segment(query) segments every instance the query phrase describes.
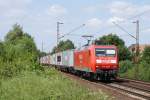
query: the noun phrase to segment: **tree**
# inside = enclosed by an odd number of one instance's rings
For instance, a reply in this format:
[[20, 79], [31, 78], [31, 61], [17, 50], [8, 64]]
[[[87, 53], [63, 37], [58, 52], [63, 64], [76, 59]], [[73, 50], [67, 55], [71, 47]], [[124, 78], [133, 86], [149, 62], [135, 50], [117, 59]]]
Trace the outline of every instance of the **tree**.
[[24, 32], [20, 26], [21, 25], [15, 24], [11, 30], [9, 31], [5, 37], [4, 46], [5, 50], [5, 54], [4, 67], [3, 65], [0, 69], [4, 69], [2, 70], [2, 74], [10, 76], [14, 73], [20, 72], [22, 70], [28, 70], [37, 69], [38, 65], [38, 51], [35, 43], [33, 38], [27, 33]]
[[[7, 51], [5, 52], [7, 52], [6, 56], [7, 54], [7, 59], [5, 60], [11, 61], [17, 59], [19, 58], [17, 57], [23, 58], [23, 56], [29, 55], [29, 54], [33, 56], [31, 57], [35, 57], [32, 59], [37, 59], [37, 49], [33, 39], [29, 34], [24, 32], [22, 27], [20, 25], [16, 24], [14, 24], [12, 29], [9, 31], [5, 37], [5, 46]], [[27, 57], [26, 58], [27, 60]]]
[[124, 41], [121, 39], [115, 34], [111, 34], [113, 33], [106, 35], [105, 35], [99, 38], [100, 42], [100, 44], [105, 45], [110, 45], [123, 46], [125, 45]]
[[51, 54], [61, 51], [64, 51], [70, 49], [75, 49], [75, 47], [72, 41], [68, 39], [65, 41], [60, 41], [57, 48], [56, 45], [52, 50]]
[[49, 53], [48, 53], [38, 50], [38, 54], [40, 58], [41, 57], [51, 54]]
[[[4, 42], [6, 46], [7, 49], [12, 49], [12, 51], [10, 51], [10, 54], [11, 52], [14, 58], [13, 59], [16, 57], [14, 56], [20, 56], [29, 54], [34, 55], [34, 56], [32, 57], [36, 57], [33, 59], [37, 58], [35, 55], [39, 54], [38, 53], [38, 49], [37, 51], [36, 45], [33, 39], [28, 33], [24, 33], [21, 26], [17, 24], [13, 25], [13, 26], [12, 30], [9, 31], [5, 37], [5, 42]], [[9, 50], [7, 51], [9, 52]], [[7, 56], [9, 56], [8, 54]], [[12, 58], [11, 56], [10, 58]]]
[[126, 46], [121, 46], [117, 48], [119, 49], [118, 50], [119, 60], [131, 60], [131, 56], [132, 58], [131, 53]]
[[14, 26], [13, 24], [13, 29], [9, 31], [5, 37], [5, 41], [11, 41], [12, 43], [17, 39], [22, 37], [23, 35], [24, 34], [21, 26], [17, 24], [15, 24]]
[[124, 41], [115, 34], [107, 34], [109, 35], [105, 35], [99, 38], [98, 40], [100, 41], [99, 44], [100, 45], [114, 45], [118, 47], [119, 60], [130, 60], [131, 58], [131, 54], [127, 47], [125, 45]]
[[0, 42], [0, 58], [1, 60], [5, 58], [5, 51], [3, 42]]
[[12, 76], [20, 73], [21, 71], [26, 70], [31, 70], [42, 69], [39, 64], [38, 62], [39, 52], [37, 49], [36, 45], [33, 38], [27, 33], [25, 33], [20, 25], [16, 24], [15, 24], [11, 30], [9, 31], [5, 37], [5, 40], [2, 42], [0, 42], [0, 77], [12, 77]]
[[145, 47], [142, 55], [142, 61], [146, 62], [146, 63], [150, 64], [150, 46], [146, 46], [148, 47]]

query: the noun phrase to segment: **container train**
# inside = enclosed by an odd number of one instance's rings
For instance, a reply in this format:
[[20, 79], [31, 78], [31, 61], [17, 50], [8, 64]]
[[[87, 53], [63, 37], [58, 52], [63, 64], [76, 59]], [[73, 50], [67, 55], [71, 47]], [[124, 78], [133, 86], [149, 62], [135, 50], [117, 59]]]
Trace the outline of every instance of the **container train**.
[[40, 58], [40, 63], [43, 64], [50, 65], [54, 66], [59, 69], [62, 70], [84, 76], [90, 77], [91, 79], [106, 80], [115, 79], [117, 76], [118, 71], [119, 67], [118, 62], [118, 50], [116, 46], [112, 45], [89, 45], [91, 46], [86, 46], [79, 49], [69, 50], [64, 51], [60, 52], [50, 55], [45, 56]]

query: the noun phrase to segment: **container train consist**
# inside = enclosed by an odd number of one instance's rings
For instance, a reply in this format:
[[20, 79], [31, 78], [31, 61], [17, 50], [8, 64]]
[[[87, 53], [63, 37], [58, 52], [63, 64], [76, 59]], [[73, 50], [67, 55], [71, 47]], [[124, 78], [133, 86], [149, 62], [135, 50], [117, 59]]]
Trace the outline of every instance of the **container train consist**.
[[86, 46], [79, 49], [72, 50], [68, 50], [56, 53], [52, 55], [48, 55], [43, 57], [40, 59], [40, 63], [43, 64], [52, 65], [61, 70], [62, 70], [80, 75], [84, 76], [88, 76], [88, 77], [100, 80], [106, 80], [115, 79], [117, 76], [119, 66], [118, 65], [118, 51], [116, 46], [112, 45], [89, 45], [91, 46]]

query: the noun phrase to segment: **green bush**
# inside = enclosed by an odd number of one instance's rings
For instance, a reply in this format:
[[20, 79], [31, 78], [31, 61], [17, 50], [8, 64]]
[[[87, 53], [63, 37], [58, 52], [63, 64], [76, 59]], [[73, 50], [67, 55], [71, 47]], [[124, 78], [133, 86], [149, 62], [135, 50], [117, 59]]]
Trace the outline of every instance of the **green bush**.
[[120, 61], [119, 66], [119, 72], [121, 73], [125, 73], [126, 72], [133, 67], [133, 63], [131, 61], [127, 60], [123, 61]]
[[139, 80], [150, 81], [150, 65], [149, 64], [145, 62], [141, 62], [139, 65], [138, 70], [138, 74], [139, 72], [138, 77]]
[[146, 63], [150, 64], [150, 46], [146, 46], [148, 47], [145, 47], [143, 52], [142, 55], [142, 61], [146, 62]]
[[[150, 81], [150, 65], [147, 63], [143, 61], [138, 64], [132, 64], [132, 67], [129, 63], [130, 67], [125, 68], [127, 67], [123, 68], [125, 67], [123, 67], [119, 70], [121, 70], [119, 74], [120, 74], [121, 77], [125, 77], [133, 79], [141, 80], [146, 81]], [[122, 62], [119, 63], [123, 66], [127, 65], [124, 63], [122, 65]]]

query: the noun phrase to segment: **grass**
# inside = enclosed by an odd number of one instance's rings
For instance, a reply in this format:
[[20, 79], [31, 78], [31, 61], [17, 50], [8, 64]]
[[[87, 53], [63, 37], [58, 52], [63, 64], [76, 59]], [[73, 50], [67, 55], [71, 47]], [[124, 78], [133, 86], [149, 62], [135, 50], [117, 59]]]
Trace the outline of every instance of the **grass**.
[[107, 100], [112, 98], [100, 91], [98, 92], [93, 92], [90, 90], [66, 78], [57, 71], [53, 69], [48, 69], [50, 70], [45, 70], [44, 72], [40, 71], [31, 72], [27, 71], [28, 72], [23, 72], [21, 75], [14, 77], [10, 79], [4, 80], [0, 80], [0, 100]]

